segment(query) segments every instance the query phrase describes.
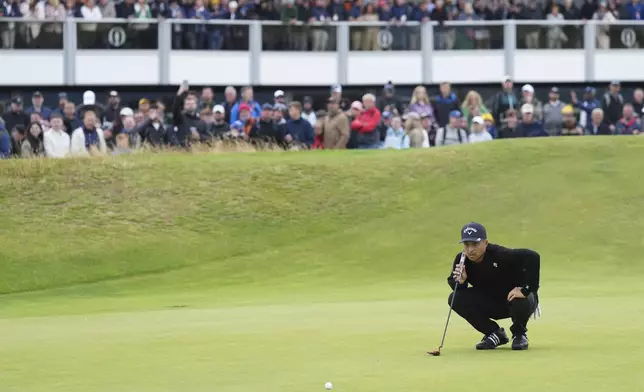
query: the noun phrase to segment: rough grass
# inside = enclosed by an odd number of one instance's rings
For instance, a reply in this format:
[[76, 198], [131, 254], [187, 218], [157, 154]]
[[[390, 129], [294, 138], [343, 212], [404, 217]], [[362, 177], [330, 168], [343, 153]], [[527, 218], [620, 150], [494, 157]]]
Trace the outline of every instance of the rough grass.
[[[315, 391], [331, 380], [339, 391], [424, 391], [431, 387], [453, 392], [475, 384], [482, 391], [514, 390], [529, 391], [583, 389], [591, 391], [633, 391], [642, 386], [632, 377], [644, 352], [644, 345], [634, 339], [643, 320], [641, 280], [644, 264], [635, 262], [642, 246], [644, 191], [639, 180], [644, 138], [612, 137], [506, 141], [426, 151], [313, 152], [212, 154], [148, 154], [110, 158], [56, 161], [46, 160], [0, 162], [0, 336], [1, 391], [153, 391], [185, 389], [192, 391]], [[542, 255], [544, 318], [531, 326], [533, 350], [520, 357], [504, 350], [483, 359], [470, 349], [479, 336], [455, 317], [445, 357], [428, 359], [421, 354], [438, 343], [445, 318], [449, 263], [458, 249], [458, 228], [471, 219], [485, 223], [494, 242], [537, 249]]]

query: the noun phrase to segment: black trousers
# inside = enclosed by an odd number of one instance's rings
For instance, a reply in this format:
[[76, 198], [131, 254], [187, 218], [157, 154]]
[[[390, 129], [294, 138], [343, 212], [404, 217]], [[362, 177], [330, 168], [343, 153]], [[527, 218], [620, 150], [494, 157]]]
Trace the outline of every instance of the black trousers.
[[[536, 309], [538, 302], [538, 296], [531, 292], [527, 298], [515, 299], [509, 302], [504, 299], [498, 299], [492, 298], [476, 288], [471, 287], [466, 289], [459, 289], [456, 293], [453, 305], [453, 310], [471, 324], [475, 329], [484, 334], [488, 334], [498, 330], [499, 326], [494, 320], [511, 318], [513, 323], [511, 327], [512, 335], [525, 334], [527, 331], [527, 322]], [[448, 300], [450, 305], [454, 294], [450, 294]]]

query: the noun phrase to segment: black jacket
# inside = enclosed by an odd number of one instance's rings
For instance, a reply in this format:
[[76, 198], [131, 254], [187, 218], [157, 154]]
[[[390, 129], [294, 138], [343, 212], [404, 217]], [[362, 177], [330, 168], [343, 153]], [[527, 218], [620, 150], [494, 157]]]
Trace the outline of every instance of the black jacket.
[[23, 111], [14, 112], [10, 111], [2, 115], [5, 122], [5, 128], [10, 134], [15, 125], [20, 124], [27, 127], [30, 122], [30, 116]]
[[285, 135], [284, 134], [284, 127], [280, 126], [271, 120], [265, 121], [260, 119], [256, 124], [256, 127], [254, 127], [249, 136], [254, 143], [274, 143], [283, 144]]
[[[540, 255], [536, 252], [529, 249], [511, 249], [495, 244], [488, 244], [483, 260], [479, 263], [475, 263], [466, 258], [464, 263], [467, 276], [465, 284], [459, 284], [459, 289], [465, 289], [469, 285], [494, 299], [505, 300], [510, 291], [516, 287], [521, 287], [524, 295], [538, 292], [540, 281]], [[454, 289], [455, 283], [452, 273], [460, 261], [461, 252], [455, 258], [447, 282]]]
[[393, 108], [397, 110], [399, 116], [403, 116], [404, 108], [401, 100], [394, 96], [390, 97], [383, 96], [378, 99], [377, 106], [381, 113], [384, 112], [386, 107], [389, 106], [392, 113], [393, 113]]
[[67, 133], [71, 136], [73, 132], [73, 131], [82, 126], [82, 122], [75, 118], [72, 119], [66, 118], [63, 119], [66, 132]]
[[123, 109], [119, 106], [115, 107], [111, 106], [107, 106], [105, 110], [104, 115], [104, 121], [111, 123], [113, 123], [119, 119], [120, 117], [120, 110]]
[[141, 140], [142, 142], [154, 147], [160, 147], [172, 144], [170, 138], [171, 134], [168, 130], [166, 124], [160, 123], [158, 128], [154, 126], [154, 121], [148, 119], [135, 129], [141, 136]]
[[186, 147], [190, 145], [190, 138], [193, 130], [197, 131], [199, 126], [204, 123], [199, 118], [197, 113], [191, 113], [183, 112], [183, 102], [185, 95], [183, 96], [176, 96], [173, 105], [173, 115], [174, 135], [169, 138], [172, 144], [177, 145], [182, 147]]
[[616, 124], [622, 116], [622, 111], [624, 103], [624, 99], [622, 95], [618, 93], [617, 95], [611, 95], [608, 91], [604, 95], [602, 102], [602, 108], [604, 112], [604, 122], [608, 124]]
[[444, 97], [441, 95], [436, 96], [432, 101], [434, 107], [436, 119], [440, 127], [445, 127], [449, 122], [449, 115], [451, 111], [456, 110], [460, 110], [460, 105], [458, 99], [454, 93], [450, 93], [449, 97]]

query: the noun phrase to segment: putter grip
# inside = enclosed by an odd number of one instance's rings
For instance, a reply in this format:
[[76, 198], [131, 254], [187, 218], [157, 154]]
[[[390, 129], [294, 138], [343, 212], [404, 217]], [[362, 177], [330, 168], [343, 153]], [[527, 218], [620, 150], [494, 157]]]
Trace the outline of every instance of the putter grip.
[[[465, 262], [465, 255], [463, 251], [461, 254], [460, 260], [458, 266], [463, 267]], [[460, 272], [459, 275], [458, 275], [455, 283], [458, 285], [460, 280]]]

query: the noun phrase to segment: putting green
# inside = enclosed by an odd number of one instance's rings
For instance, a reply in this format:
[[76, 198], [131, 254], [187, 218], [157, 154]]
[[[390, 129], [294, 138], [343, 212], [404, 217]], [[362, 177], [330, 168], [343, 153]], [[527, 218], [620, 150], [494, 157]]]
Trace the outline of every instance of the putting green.
[[[104, 160], [0, 161], [0, 294], [0, 391], [243, 391], [282, 392], [323, 391], [325, 381], [333, 381], [335, 391], [505, 391], [635, 391], [644, 389], [644, 381], [637, 377], [644, 355], [641, 333], [644, 315], [643, 265], [637, 257], [644, 244], [644, 188], [640, 183], [644, 139], [623, 137], [507, 141], [425, 151], [396, 151], [138, 156]], [[542, 318], [529, 324], [530, 351], [513, 353], [507, 346], [492, 352], [477, 352], [472, 347], [481, 337], [457, 316], [453, 317], [442, 357], [426, 357], [425, 352], [438, 346], [446, 318], [448, 289], [445, 279], [457, 251], [459, 226], [472, 219], [485, 223], [491, 240], [510, 246], [533, 248], [542, 254]]]

